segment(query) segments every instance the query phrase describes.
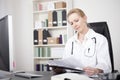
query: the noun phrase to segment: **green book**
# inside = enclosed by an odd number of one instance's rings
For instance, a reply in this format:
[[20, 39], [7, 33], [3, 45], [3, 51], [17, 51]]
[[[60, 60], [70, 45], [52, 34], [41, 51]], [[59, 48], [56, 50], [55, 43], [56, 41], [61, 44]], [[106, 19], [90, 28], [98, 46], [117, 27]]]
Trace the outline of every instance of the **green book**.
[[42, 53], [43, 51], [41, 46], [39, 49], [39, 57], [42, 57]]
[[51, 52], [50, 47], [47, 47], [47, 57], [51, 57]]
[[34, 50], [34, 56], [37, 57], [38, 57], [39, 50], [38, 47], [35, 47]]
[[42, 51], [42, 56], [40, 57], [45, 57], [45, 48], [43, 46]]

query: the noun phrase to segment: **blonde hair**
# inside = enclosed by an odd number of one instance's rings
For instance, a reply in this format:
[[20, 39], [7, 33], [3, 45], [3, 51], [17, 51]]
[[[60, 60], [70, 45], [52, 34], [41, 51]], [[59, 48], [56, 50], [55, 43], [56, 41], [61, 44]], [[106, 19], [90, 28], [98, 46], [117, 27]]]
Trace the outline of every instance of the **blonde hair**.
[[74, 8], [72, 9], [68, 12], [67, 17], [68, 18], [71, 14], [76, 13], [80, 16], [82, 17], [87, 16], [85, 14], [81, 9], [77, 8]]

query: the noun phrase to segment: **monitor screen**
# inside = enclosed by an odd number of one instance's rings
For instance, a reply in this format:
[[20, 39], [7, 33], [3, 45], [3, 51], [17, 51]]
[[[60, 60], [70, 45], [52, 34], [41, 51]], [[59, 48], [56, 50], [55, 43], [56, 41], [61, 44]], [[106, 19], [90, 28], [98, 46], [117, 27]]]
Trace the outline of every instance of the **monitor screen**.
[[13, 34], [12, 28], [13, 30], [12, 25], [12, 16], [10, 15], [8, 15], [0, 19], [0, 70], [9, 71], [13, 71], [13, 35], [12, 32]]

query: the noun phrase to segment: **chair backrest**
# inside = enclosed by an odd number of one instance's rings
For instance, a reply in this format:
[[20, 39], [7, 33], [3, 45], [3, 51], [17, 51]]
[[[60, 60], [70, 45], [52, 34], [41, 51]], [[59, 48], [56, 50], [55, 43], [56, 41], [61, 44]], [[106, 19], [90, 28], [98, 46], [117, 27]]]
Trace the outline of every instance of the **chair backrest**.
[[111, 37], [109, 32], [109, 28], [108, 27], [107, 22], [94, 22], [92, 23], [87, 24], [91, 27], [89, 28], [91, 28], [96, 32], [101, 34], [105, 36], [107, 38], [108, 42], [109, 50], [111, 62], [112, 66], [111, 64], [112, 68], [112, 72], [114, 72], [114, 64], [113, 51], [112, 46]]

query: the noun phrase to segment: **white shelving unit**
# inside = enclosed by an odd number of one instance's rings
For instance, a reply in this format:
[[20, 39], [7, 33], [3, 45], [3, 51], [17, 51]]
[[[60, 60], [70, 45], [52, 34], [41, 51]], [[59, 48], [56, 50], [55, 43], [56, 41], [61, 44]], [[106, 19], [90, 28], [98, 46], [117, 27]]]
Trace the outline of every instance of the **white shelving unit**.
[[[36, 44], [33, 46], [34, 50], [34, 58], [33, 56], [34, 62], [34, 70], [38, 70], [36, 71], [42, 70], [43, 72], [43, 68], [44, 64], [47, 64], [47, 61], [51, 59], [60, 59], [62, 56], [63, 50], [64, 52], [65, 43], [69, 37], [70, 38], [73, 34], [73, 32], [71, 28], [67, 22], [66, 25], [62, 26], [64, 25], [50, 26], [49, 25], [49, 21], [48, 17], [50, 17], [52, 16], [49, 16], [49, 12], [57, 11], [61, 11], [65, 10], [66, 12], [66, 16], [69, 9], [70, 10], [72, 7], [72, 0], [33, 0], [33, 33], [36, 29], [38, 32], [38, 34], [40, 29], [41, 30], [43, 31], [45, 29], [49, 32], [52, 38], [54, 37], [55, 38], [60, 37], [58, 36], [62, 35], [62, 43], [58, 43], [52, 44], [46, 43], [48, 44], [39, 43], [39, 38], [38, 40], [38, 44]], [[57, 3], [61, 3], [62, 2], [66, 3], [66, 7], [65, 8], [63, 4], [57, 5], [57, 8], [55, 4]], [[35, 36], [35, 35], [36, 34], [32, 35]], [[66, 39], [66, 40], [64, 39], [65, 37]], [[63, 7], [60, 6], [62, 5]], [[37, 35], [39, 36], [41, 35]], [[44, 53], [44, 57], [43, 55]], [[35, 42], [35, 39], [34, 40]]]

